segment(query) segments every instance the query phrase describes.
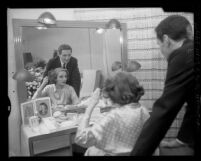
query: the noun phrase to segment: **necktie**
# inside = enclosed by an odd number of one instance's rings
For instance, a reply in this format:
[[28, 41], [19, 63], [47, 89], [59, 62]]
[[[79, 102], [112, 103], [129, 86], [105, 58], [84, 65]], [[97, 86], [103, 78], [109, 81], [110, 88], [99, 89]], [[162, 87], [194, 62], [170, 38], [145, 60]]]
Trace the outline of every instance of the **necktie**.
[[64, 62], [63, 67], [65, 70], [65, 64]]

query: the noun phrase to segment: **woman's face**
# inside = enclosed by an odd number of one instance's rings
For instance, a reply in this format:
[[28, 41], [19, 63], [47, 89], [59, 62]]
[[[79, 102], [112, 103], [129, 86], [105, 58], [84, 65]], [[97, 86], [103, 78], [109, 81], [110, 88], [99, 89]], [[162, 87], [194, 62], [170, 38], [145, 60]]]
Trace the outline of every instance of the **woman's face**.
[[60, 85], [65, 85], [67, 80], [67, 75], [65, 71], [60, 71], [57, 76], [57, 84]]

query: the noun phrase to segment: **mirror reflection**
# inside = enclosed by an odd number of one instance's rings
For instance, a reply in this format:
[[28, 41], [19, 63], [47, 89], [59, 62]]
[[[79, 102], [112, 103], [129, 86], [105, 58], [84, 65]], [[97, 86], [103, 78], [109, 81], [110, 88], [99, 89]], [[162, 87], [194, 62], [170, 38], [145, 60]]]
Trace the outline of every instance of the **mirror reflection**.
[[[58, 57], [59, 53], [58, 49], [60, 45], [65, 44], [69, 45], [72, 49], [71, 57], [77, 58], [77, 63], [81, 78], [80, 88], [76, 91], [77, 95], [82, 97], [87, 95], [90, 93], [90, 89], [87, 85], [85, 86], [85, 82], [96, 81], [96, 80], [89, 76], [92, 75], [90, 72], [91, 71], [99, 72], [99, 82], [90, 82], [96, 84], [96, 86], [101, 86], [101, 82], [107, 77], [114, 74], [112, 70], [112, 64], [116, 61], [121, 62], [121, 53], [120, 30], [116, 29], [108, 29], [103, 32], [98, 32], [97, 28], [72, 27], [64, 28], [66, 27], [54, 28], [38, 28], [34, 26], [30, 26], [26, 27], [22, 27], [22, 34], [23, 62], [24, 68], [30, 71], [36, 77], [35, 81], [30, 82], [26, 82], [26, 85], [28, 94], [28, 98], [31, 98], [36, 90], [40, 85], [48, 62], [50, 59]], [[95, 89], [91, 89], [92, 91]]]

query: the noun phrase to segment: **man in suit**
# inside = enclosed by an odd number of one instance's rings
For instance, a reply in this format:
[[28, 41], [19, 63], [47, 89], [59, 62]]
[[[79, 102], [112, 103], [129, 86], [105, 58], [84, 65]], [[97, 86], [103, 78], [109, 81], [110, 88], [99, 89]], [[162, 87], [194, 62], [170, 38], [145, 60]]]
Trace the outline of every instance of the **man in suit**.
[[[197, 113], [195, 103], [195, 93], [194, 62], [194, 43], [191, 39], [192, 35], [192, 28], [189, 22], [185, 17], [177, 15], [172, 15], [163, 20], [159, 24], [155, 29], [157, 37], [157, 42], [160, 47], [161, 52], [168, 62], [166, 78], [163, 93], [160, 98], [157, 99], [153, 105], [152, 112], [149, 118], [145, 124], [139, 137], [130, 155], [137, 155], [148, 156], [152, 155], [154, 151], [164, 137], [178, 113], [184, 104], [185, 103], [187, 104], [185, 113], [182, 124], [178, 133], [177, 140], [175, 140], [169, 145], [172, 147], [180, 147], [184, 146], [194, 150], [196, 140], [197, 118], [196, 119]], [[182, 153], [185, 155], [185, 152]]]
[[72, 50], [71, 46], [70, 46], [66, 44], [63, 44], [59, 46], [58, 51], [58, 56], [57, 56], [54, 58], [50, 59], [46, 66], [46, 69], [44, 73], [43, 77], [47, 76], [49, 71], [56, 68], [61, 67], [66, 68], [69, 73], [69, 78], [68, 78], [66, 83], [72, 86], [74, 89], [78, 97], [79, 97], [80, 87], [81, 83], [81, 79], [79, 70], [78, 65], [78, 60], [72, 56]]

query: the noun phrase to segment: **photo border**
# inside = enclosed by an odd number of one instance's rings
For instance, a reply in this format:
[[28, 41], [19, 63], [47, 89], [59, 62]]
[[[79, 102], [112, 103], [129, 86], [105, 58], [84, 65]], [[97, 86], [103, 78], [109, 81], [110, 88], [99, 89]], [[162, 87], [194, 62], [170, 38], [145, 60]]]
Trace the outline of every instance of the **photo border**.
[[[35, 105], [35, 113], [36, 111], [41, 118], [52, 117], [52, 111], [50, 97], [40, 97], [42, 98], [37, 98], [33, 100]], [[47, 113], [51, 113], [47, 116], [43, 116], [39, 114], [37, 107], [37, 102], [45, 102], [46, 103], [48, 107], [48, 111], [50, 111]]]
[[22, 125], [25, 125], [23, 126], [28, 125], [29, 125], [29, 119], [27, 124], [26, 122], [25, 124], [25, 117], [24, 113], [25, 109], [23, 108], [26, 108], [25, 105], [30, 104], [32, 104], [33, 112], [34, 112], [33, 115], [32, 115], [29, 117], [35, 116], [35, 104], [33, 100], [29, 101], [27, 101], [23, 103], [21, 103], [20, 108], [21, 113]]

